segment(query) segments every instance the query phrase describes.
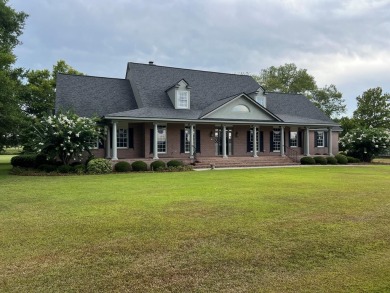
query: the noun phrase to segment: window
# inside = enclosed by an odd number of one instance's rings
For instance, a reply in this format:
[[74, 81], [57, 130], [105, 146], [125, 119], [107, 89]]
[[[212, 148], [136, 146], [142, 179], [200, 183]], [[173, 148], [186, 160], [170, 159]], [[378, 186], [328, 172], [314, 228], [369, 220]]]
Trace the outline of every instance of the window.
[[290, 133], [290, 147], [297, 147], [298, 145], [298, 132], [294, 131], [293, 131], [291, 132]]
[[119, 128], [118, 130], [117, 128], [117, 147], [120, 148], [127, 148], [128, 144], [128, 130], [123, 128]]
[[[250, 145], [249, 150], [250, 148], [250, 152], [253, 152], [253, 129], [251, 129], [250, 132], [249, 141]], [[257, 142], [256, 149], [258, 153], [260, 150], [260, 138], [259, 131], [257, 128], [256, 132]]]
[[317, 131], [316, 134], [317, 132], [316, 139], [316, 146], [319, 147], [324, 147], [324, 131]]
[[166, 153], [167, 151], [167, 137], [166, 126], [158, 126], [157, 131], [157, 152], [160, 153]]
[[247, 106], [243, 105], [238, 105], [234, 107], [233, 106], [232, 112], [242, 112], [240, 113], [250, 112], [249, 108]]
[[99, 139], [94, 139], [96, 140], [89, 140], [88, 143], [90, 149], [98, 149], [99, 147]]
[[177, 108], [186, 109], [190, 108], [189, 107], [189, 92], [187, 91], [178, 91], [178, 97], [177, 104]]
[[[184, 136], [184, 149], [185, 153], [190, 153], [190, 147], [191, 143], [190, 138], [190, 127], [186, 127], [185, 129]], [[194, 128], [193, 135], [193, 144], [195, 147], [196, 143], [196, 135], [195, 137], [196, 132]]]
[[273, 151], [276, 152], [280, 152], [281, 146], [281, 132], [279, 128], [273, 130]]
[[255, 100], [257, 100], [255, 101], [264, 107], [266, 107], [266, 97], [262, 96], [256, 96]]

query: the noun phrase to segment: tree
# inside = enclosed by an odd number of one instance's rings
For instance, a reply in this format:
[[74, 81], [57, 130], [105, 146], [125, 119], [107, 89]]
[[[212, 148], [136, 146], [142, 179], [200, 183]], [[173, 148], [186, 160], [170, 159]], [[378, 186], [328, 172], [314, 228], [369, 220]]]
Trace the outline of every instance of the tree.
[[4, 147], [16, 144], [18, 130], [23, 119], [18, 100], [18, 94], [21, 84], [20, 78], [23, 72], [22, 69], [11, 67], [15, 62], [16, 58], [12, 51], [20, 42], [18, 39], [22, 32], [27, 15], [23, 12], [17, 12], [7, 5], [8, 0], [0, 0], [0, 151], [4, 149]]
[[309, 95], [309, 99], [329, 117], [335, 118], [346, 111], [345, 101], [342, 97], [342, 93], [338, 91], [335, 85], [331, 84], [330, 86], [325, 85], [325, 87], [323, 88], [313, 90]]
[[299, 93], [304, 94], [316, 89], [317, 88], [316, 83], [314, 77], [308, 74], [306, 69], [298, 69], [294, 63], [290, 63], [277, 67], [272, 66], [266, 69], [262, 69], [259, 76], [254, 75], [253, 78], [260, 84], [268, 91], [278, 91], [286, 93]]
[[268, 91], [276, 91], [286, 93], [304, 94], [319, 108], [327, 115], [334, 118], [345, 112], [346, 108], [345, 101], [342, 97], [342, 93], [337, 90], [336, 86], [332, 84], [323, 88], [318, 88], [315, 79], [312, 75], [308, 74], [306, 69], [298, 69], [296, 65], [292, 63], [276, 67], [272, 66], [266, 69], [261, 70], [261, 74], [251, 76]]
[[382, 128], [376, 128], [370, 127], [368, 128], [358, 128], [354, 129], [346, 134], [345, 136], [340, 139], [341, 146], [346, 150], [348, 154], [354, 157], [361, 159], [362, 161], [369, 162], [376, 156], [380, 154], [385, 153], [390, 147], [390, 131]]
[[21, 99], [23, 103], [23, 109], [25, 113], [34, 117], [41, 117], [45, 115], [52, 114], [54, 111], [55, 99], [56, 81], [58, 73], [75, 74], [81, 75], [83, 74], [70, 66], [63, 60], [59, 60], [55, 66], [54, 64], [52, 72], [46, 69], [42, 70], [31, 70], [26, 73], [27, 82], [24, 88]]
[[344, 116], [339, 119], [335, 119], [335, 122], [339, 123], [342, 129], [343, 129], [340, 135], [342, 137], [347, 133], [358, 127], [357, 123], [354, 118], [349, 118], [351, 117]]
[[357, 109], [354, 111], [353, 116], [354, 118], [360, 126], [367, 127], [371, 126], [375, 128], [381, 127], [383, 128], [390, 129], [390, 93], [382, 93], [382, 87], [377, 87], [366, 90], [362, 95], [357, 97]]
[[29, 133], [31, 137], [29, 141], [31, 145], [27, 146], [36, 152], [46, 154], [50, 159], [59, 158], [64, 165], [68, 165], [72, 159], [74, 160], [81, 159], [85, 152], [91, 155], [90, 148], [95, 145], [99, 138], [101, 130], [97, 123], [97, 119], [88, 118], [84, 117], [80, 117], [72, 113], [68, 112], [64, 114], [51, 115], [42, 117], [39, 121], [32, 126]]

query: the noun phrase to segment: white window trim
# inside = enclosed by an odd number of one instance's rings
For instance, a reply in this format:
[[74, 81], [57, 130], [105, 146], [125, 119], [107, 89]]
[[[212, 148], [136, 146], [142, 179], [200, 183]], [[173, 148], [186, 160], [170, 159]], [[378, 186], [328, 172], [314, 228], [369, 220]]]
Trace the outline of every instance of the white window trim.
[[[297, 148], [298, 146], [298, 140], [299, 132], [297, 131], [290, 131], [290, 141], [289, 143], [291, 148]], [[296, 143], [296, 145], [294, 146], [291, 145], [291, 133], [292, 133], [295, 132], [297, 134], [295, 139]]]
[[[316, 144], [318, 148], [324, 148], [325, 146], [325, 132], [323, 131], [317, 131], [317, 139]], [[319, 136], [320, 132], [322, 136], [322, 145], [321, 145], [318, 143], [319, 139], [318, 141]]]
[[[190, 95], [189, 91], [183, 90], [178, 90], [177, 93], [176, 105], [177, 107], [175, 108], [180, 109], [189, 109], [190, 107]], [[186, 106], [181, 106], [180, 103], [180, 97], [181, 93], [186, 93], [186, 98], [187, 98], [186, 102]]]
[[94, 150], [99, 149], [99, 138], [97, 138], [95, 143], [93, 147], [90, 147], [91, 150]]
[[[122, 128], [118, 127], [117, 130], [117, 149], [127, 149], [129, 145], [129, 133], [128, 128]], [[126, 146], [124, 147], [120, 147], [118, 146], [119, 132], [120, 129], [122, 129], [126, 130], [127, 136], [126, 142]]]
[[276, 128], [276, 130], [274, 127], [273, 132], [273, 143], [275, 147], [275, 133], [278, 132], [279, 132], [279, 150], [275, 150], [274, 148], [273, 152], [276, 153], [280, 153], [281, 151], [281, 146], [282, 148], [281, 141], [281, 130], [280, 128]]
[[[158, 125], [157, 128], [157, 132], [158, 132], [158, 128], [163, 127], [165, 128], [165, 150], [164, 152], [158, 151], [158, 136], [157, 138], [157, 153], [160, 154], [167, 154], [168, 141], [167, 130], [168, 132], [167, 127], [167, 125]], [[158, 133], [156, 134], [158, 135]]]

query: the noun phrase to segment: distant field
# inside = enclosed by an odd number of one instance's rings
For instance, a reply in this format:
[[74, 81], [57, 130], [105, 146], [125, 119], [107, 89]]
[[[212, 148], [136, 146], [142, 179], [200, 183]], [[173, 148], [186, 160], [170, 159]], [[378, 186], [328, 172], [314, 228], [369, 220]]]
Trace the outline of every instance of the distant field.
[[10, 156], [0, 156], [0, 292], [390, 292], [390, 196], [389, 192], [390, 166], [337, 166], [211, 171], [178, 173], [117, 174], [96, 176], [72, 176], [26, 177], [8, 175]]

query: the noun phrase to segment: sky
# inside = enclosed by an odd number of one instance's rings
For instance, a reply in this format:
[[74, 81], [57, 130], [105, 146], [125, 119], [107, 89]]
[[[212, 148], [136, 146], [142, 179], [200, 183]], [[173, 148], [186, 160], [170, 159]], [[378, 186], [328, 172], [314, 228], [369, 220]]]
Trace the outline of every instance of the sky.
[[390, 0], [187, 0], [9, 0], [8, 4], [17, 11], [23, 11], [29, 14], [21, 40], [23, 44], [14, 49], [17, 59], [16, 66], [32, 69], [50, 69], [61, 59], [74, 68], [88, 75], [121, 78], [125, 78], [127, 62], [147, 63], [152, 60], [156, 65], [232, 73], [258, 74], [265, 68], [293, 63], [300, 69], [305, 69], [314, 77], [319, 87], [334, 84], [343, 95], [347, 105], [347, 115], [351, 115], [356, 108], [356, 98], [368, 89], [380, 86], [384, 92], [390, 93]]

